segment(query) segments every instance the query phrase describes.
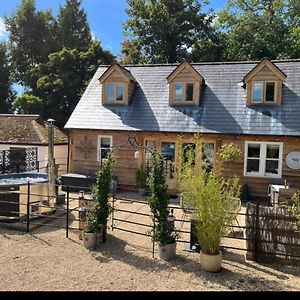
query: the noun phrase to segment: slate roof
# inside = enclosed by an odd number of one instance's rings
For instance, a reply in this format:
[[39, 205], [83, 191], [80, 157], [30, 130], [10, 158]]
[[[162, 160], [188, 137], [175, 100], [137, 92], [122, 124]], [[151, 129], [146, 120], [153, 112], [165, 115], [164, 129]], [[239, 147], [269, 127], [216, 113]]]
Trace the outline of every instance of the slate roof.
[[102, 88], [98, 79], [110, 66], [100, 66], [96, 72], [79, 102], [65, 126], [68, 129], [99, 129], [112, 130], [178, 132], [193, 132], [229, 134], [279, 135], [294, 136], [300, 135], [300, 60], [292, 60], [288, 61], [271, 61], [287, 75], [283, 87], [282, 106], [246, 106], [246, 90], [242, 86], [244, 76], [254, 68], [259, 62], [204, 63], [194, 63], [190, 64], [204, 77], [205, 85], [202, 89], [200, 106], [181, 106], [173, 107], [169, 106], [169, 88], [166, 78], [179, 64], [161, 65], [134, 65], [124, 67], [131, 72], [139, 85], [135, 92], [132, 102], [129, 106], [115, 105], [101, 105]]
[[[39, 115], [22, 115], [4, 114], [0, 114], [0, 144], [12, 144], [35, 145], [48, 145], [48, 123], [42, 119]], [[68, 143], [68, 139], [67, 135], [60, 130], [54, 126], [54, 145], [66, 144]]]

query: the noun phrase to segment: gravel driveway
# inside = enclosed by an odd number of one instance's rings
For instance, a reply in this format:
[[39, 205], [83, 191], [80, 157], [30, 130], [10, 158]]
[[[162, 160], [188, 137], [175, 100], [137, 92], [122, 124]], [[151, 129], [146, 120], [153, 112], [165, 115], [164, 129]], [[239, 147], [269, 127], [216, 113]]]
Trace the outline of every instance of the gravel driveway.
[[152, 254], [152, 244], [149, 237], [137, 235], [117, 230], [109, 230], [107, 242], [99, 246], [96, 250], [90, 251], [84, 248], [77, 232], [72, 230], [66, 239], [64, 229], [45, 227], [40, 227], [29, 234], [0, 228], [0, 291], [7, 291], [229, 291], [300, 291], [300, 267], [272, 264], [258, 264], [254, 262], [245, 260], [244, 253], [233, 250], [224, 252], [223, 267], [221, 273], [211, 274], [203, 271], [200, 266], [198, 253], [184, 251], [183, 244], [178, 244], [177, 251], [177, 259], [171, 262], [165, 262], [158, 259], [156, 251], [153, 259]]

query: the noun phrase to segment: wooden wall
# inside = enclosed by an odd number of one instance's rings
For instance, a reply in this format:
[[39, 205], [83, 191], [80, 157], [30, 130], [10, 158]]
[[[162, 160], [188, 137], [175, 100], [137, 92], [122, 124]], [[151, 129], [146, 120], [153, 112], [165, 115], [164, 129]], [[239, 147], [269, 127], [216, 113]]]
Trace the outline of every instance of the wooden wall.
[[[202, 134], [203, 142], [211, 142], [215, 143], [216, 153], [223, 144], [232, 143], [236, 144], [241, 150], [243, 154], [240, 160], [239, 160], [232, 165], [232, 174], [239, 176], [242, 184], [246, 183], [249, 185], [250, 197], [254, 199], [262, 197], [266, 199], [268, 191], [268, 185], [272, 183], [275, 184], [283, 183], [286, 179], [288, 184], [295, 186], [300, 188], [300, 170], [293, 170], [288, 168], [285, 162], [285, 158], [288, 153], [292, 151], [300, 151], [300, 145], [299, 138], [293, 137], [252, 136], [218, 135], [210, 134]], [[175, 133], [160, 133], [138, 132], [138, 133], [123, 131], [87, 130], [70, 130], [70, 137], [71, 141], [70, 150], [70, 171], [78, 173], [95, 173], [99, 168], [99, 162], [97, 162], [97, 141], [98, 135], [107, 135], [113, 137], [113, 146], [122, 145], [127, 141], [129, 135], [135, 136], [139, 143], [143, 144], [146, 139], [156, 139], [159, 152], [161, 149], [161, 142], [177, 142], [179, 134]], [[283, 142], [283, 152], [282, 175], [282, 179], [265, 178], [244, 176], [244, 157], [245, 141], [279, 142]], [[135, 186], [135, 171], [138, 166], [144, 159], [144, 153], [143, 149], [134, 147], [128, 144], [116, 151], [117, 162], [115, 168], [114, 173], [118, 178], [119, 183], [130, 186]], [[220, 162], [218, 152], [215, 156], [216, 168], [222, 170], [222, 174], [226, 177], [230, 176], [230, 164], [227, 162]], [[138, 149], [142, 155], [141, 162], [134, 158], [134, 154]], [[184, 141], [188, 142], [193, 138], [193, 134], [184, 134]], [[177, 143], [175, 153], [178, 154]]]

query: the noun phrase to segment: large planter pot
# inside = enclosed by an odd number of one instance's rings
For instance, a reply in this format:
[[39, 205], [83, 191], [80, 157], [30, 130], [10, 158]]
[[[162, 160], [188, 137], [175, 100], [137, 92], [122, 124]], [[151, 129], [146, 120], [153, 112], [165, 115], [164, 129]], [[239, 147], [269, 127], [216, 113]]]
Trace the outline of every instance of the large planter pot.
[[220, 251], [219, 250], [219, 254], [212, 255], [203, 253], [202, 249], [200, 252], [200, 262], [203, 269], [208, 272], [212, 272], [212, 273], [221, 271], [222, 265], [222, 255]]
[[96, 244], [96, 233], [91, 233], [86, 232], [82, 234], [84, 235], [83, 236], [82, 238], [83, 242], [83, 246], [88, 249], [90, 249], [95, 248]]
[[159, 258], [163, 260], [168, 261], [175, 259], [176, 255], [176, 242], [173, 242], [175, 243], [165, 245], [163, 246], [159, 244], [158, 245], [158, 254]]

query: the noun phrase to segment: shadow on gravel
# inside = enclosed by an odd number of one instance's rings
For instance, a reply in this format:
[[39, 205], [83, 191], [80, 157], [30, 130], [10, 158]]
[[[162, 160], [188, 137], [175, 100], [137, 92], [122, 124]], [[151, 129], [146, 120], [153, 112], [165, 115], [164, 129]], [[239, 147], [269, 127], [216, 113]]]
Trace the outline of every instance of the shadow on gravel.
[[[278, 291], [282, 290], [285, 286], [271, 280], [264, 278], [257, 277], [255, 274], [251, 275], [251, 269], [253, 266], [241, 261], [241, 257], [238, 257], [239, 267], [243, 267], [248, 270], [247, 277], [242, 278], [238, 270], [235, 272], [228, 269], [226, 254], [225, 254], [223, 267], [220, 273], [209, 273], [202, 270], [200, 265], [198, 252], [190, 254], [191, 257], [187, 257], [179, 253], [174, 261], [166, 262], [156, 258], [152, 258], [152, 252], [146, 253], [144, 249], [136, 249], [135, 246], [128, 243], [124, 240], [118, 238], [110, 234], [108, 234], [106, 243], [99, 246], [92, 253], [95, 259], [100, 263], [107, 263], [112, 260], [118, 260], [126, 264], [143, 271], [154, 272], [168, 271], [175, 272], [177, 270], [189, 274], [191, 274], [203, 282], [214, 283], [221, 285], [231, 290], [238, 290], [242, 291], [247, 290], [278, 290]], [[141, 250], [141, 256], [134, 253], [139, 251], [136, 250]], [[271, 271], [271, 275], [274, 275]]]

